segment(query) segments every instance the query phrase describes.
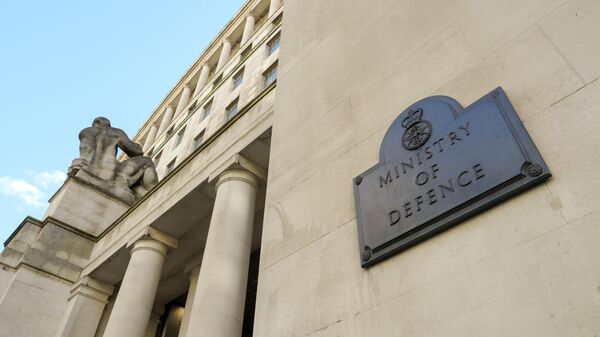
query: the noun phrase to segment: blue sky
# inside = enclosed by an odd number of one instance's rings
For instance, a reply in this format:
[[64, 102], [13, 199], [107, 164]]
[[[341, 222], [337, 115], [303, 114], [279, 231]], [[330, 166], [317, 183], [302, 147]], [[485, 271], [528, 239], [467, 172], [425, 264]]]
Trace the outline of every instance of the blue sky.
[[114, 126], [124, 129], [131, 137], [184, 72], [245, 1], [241, 0], [211, 1], [206, 0], [162, 1], [151, 0], [119, 1], [51, 1], [8, 0], [0, 2], [0, 150], [0, 241], [4, 241], [27, 215], [41, 218], [47, 206], [47, 201], [60, 185], [72, 160], [78, 156], [78, 132], [89, 125], [96, 116], [107, 116]]

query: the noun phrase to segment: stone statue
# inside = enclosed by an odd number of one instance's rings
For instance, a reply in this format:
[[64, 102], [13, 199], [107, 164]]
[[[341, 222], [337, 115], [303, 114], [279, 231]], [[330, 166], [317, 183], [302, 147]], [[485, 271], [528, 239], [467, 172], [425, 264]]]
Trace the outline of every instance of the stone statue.
[[[143, 152], [140, 145], [131, 141], [124, 131], [111, 127], [110, 121], [103, 117], [98, 117], [93, 122], [92, 126], [84, 129], [79, 133], [80, 145], [80, 158], [74, 160], [69, 170], [69, 175], [78, 177], [97, 186], [129, 203], [133, 203], [137, 199], [145, 194], [158, 183], [158, 178], [153, 161], [148, 157], [143, 156]], [[117, 158], [117, 152], [119, 148], [130, 158], [119, 162]]]

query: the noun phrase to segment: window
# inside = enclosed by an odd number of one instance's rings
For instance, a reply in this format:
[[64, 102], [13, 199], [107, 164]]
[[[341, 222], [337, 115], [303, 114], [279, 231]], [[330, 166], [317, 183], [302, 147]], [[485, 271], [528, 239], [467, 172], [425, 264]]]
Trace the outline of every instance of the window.
[[166, 170], [166, 175], [170, 174], [174, 169], [175, 168], [176, 158], [175, 158], [167, 165]]
[[273, 25], [277, 25], [281, 23], [282, 22], [283, 12], [281, 12], [272, 22]]
[[238, 104], [239, 98], [236, 98], [233, 102], [229, 104], [226, 109], [227, 119], [229, 120], [232, 118], [237, 114], [238, 110]]
[[222, 75], [222, 73], [218, 75], [213, 82], [213, 85], [216, 86], [221, 82], [222, 78], [223, 73]]
[[198, 134], [194, 139], [194, 149], [195, 149], [199, 148], [202, 144], [204, 140], [204, 135], [205, 131], [204, 130]]
[[201, 121], [205, 119], [205, 118], [209, 116], [212, 110], [213, 102], [212, 98], [209, 102], [204, 105], [203, 109], [202, 118], [201, 116]]
[[154, 159], [154, 163], [156, 167], [157, 165], [158, 167], [162, 153], [162, 151], [158, 153]]
[[186, 128], [184, 127], [183, 129], [178, 132], [175, 141], [174, 146], [173, 148], [177, 147], [182, 142], [185, 132]]
[[252, 50], [252, 44], [250, 43], [243, 49], [240, 55], [241, 55], [240, 60], [242, 62], [251, 54]]
[[274, 37], [267, 43], [268, 51], [268, 55], [270, 55], [274, 53], [280, 46], [280, 33], [279, 33]]
[[190, 106], [188, 110], [189, 115], [190, 114], [194, 113], [197, 109], [198, 101], [194, 101]]
[[244, 73], [244, 68], [243, 68], [235, 74], [232, 79], [232, 91], [239, 87], [243, 81]]
[[278, 63], [276, 62], [263, 73], [264, 81], [264, 85], [265, 89], [267, 87], [277, 80]]

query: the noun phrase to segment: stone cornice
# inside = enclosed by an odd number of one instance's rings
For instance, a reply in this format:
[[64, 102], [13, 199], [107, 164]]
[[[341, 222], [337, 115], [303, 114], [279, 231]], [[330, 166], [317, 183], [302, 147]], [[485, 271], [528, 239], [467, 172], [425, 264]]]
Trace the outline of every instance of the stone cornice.
[[[206, 61], [220, 46], [221, 42], [232, 30], [237, 22], [244, 24], [245, 14], [250, 13], [253, 8], [261, 1], [258, 0], [250, 0], [245, 3], [225, 26], [213, 39], [196, 60], [186, 71], [180, 78], [141, 127], [133, 138], [134, 140], [138, 140], [138, 138], [154, 119], [155, 115], [160, 114], [166, 105], [171, 104], [172, 101], [177, 95], [182, 86], [190, 80], [195, 75], [196, 69], [199, 69]], [[217, 76], [216, 72], [213, 77]]]
[[[269, 40], [278, 33], [281, 26], [281, 24], [273, 28], [272, 32], [263, 38], [260, 43], [258, 43], [246, 57], [240, 61], [236, 67], [232, 69], [229, 76], [220, 80], [218, 84], [212, 86], [210, 93], [206, 95], [202, 100], [197, 102], [196, 105], [199, 108], [205, 105], [208, 101], [212, 99], [214, 94], [228, 79], [239, 71], [243, 67], [246, 60]], [[172, 122], [173, 131], [170, 136], [167, 136], [160, 144], [156, 145], [157, 143], [153, 144], [150, 148], [153, 148], [153, 153], [159, 153], [169, 141], [171, 137], [177, 134], [177, 133], [194, 114], [186, 114], [180, 122], [176, 126], [175, 119]], [[190, 105], [194, 103], [195, 97], [201, 96], [202, 92], [200, 92], [197, 96], [191, 97], [188, 106], [181, 111], [188, 109]], [[158, 140], [162, 134], [167, 132], [171, 128], [166, 128], [164, 132], [156, 135], [156, 139]], [[213, 79], [217, 75], [223, 72], [223, 69], [213, 75]], [[134, 138], [138, 137], [143, 129], [141, 129]], [[151, 116], [148, 120], [152, 120]], [[121, 156], [120, 159], [124, 156]]]
[[10, 243], [26, 223], [30, 223], [37, 226], [43, 228], [49, 223], [82, 237], [88, 240], [95, 242], [99, 241], [99, 236], [96, 236], [81, 230], [73, 226], [53, 217], [47, 217], [42, 221], [37, 219], [30, 216], [27, 216], [21, 223], [13, 232], [9, 237], [4, 243], [5, 247]]
[[138, 207], [142, 203], [152, 195], [165, 184], [175, 175], [188, 163], [191, 161], [206, 148], [218, 139], [221, 134], [222, 134], [238, 120], [242, 117], [268, 94], [276, 88], [277, 80], [265, 88], [265, 89], [251, 101], [247, 104], [231, 119], [223, 125], [194, 151], [189, 155], [171, 172], [167, 175], [155, 186], [142, 197], [138, 200], [122, 215], [111, 225], [104, 230], [99, 236], [98, 239], [102, 238], [122, 221]]
[[121, 204], [126, 207], [130, 207], [131, 204], [122, 199], [115, 195], [79, 177], [75, 176], [68, 175], [62, 186], [50, 197], [49, 202], [51, 202], [67, 184], [67, 182], [71, 180], [85, 186], [90, 187], [96, 192], [112, 200]]
[[27, 216], [11, 234], [5, 241], [4, 243], [4, 247], [6, 247], [11, 241], [25, 225], [26, 223], [30, 223], [37, 226], [42, 227], [44, 226], [42, 222], [42, 221], [30, 216]]

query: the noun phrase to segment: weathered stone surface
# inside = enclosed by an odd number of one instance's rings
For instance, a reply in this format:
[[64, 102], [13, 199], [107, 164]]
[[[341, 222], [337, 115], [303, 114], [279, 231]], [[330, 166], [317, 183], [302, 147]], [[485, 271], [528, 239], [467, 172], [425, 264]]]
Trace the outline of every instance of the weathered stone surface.
[[586, 83], [596, 80], [600, 77], [600, 39], [597, 38], [600, 34], [600, 24], [598, 24], [598, 17], [600, 17], [600, 3], [595, 0], [577, 0], [569, 2], [541, 20], [538, 24], [551, 41]]
[[55, 218], [69, 225], [93, 236], [98, 236], [129, 208], [128, 204], [108, 192], [104, 192], [96, 187], [80, 179], [77, 175], [76, 177], [69, 177], [61, 187], [50, 200], [50, 204], [44, 216], [44, 219], [51, 217]]
[[18, 269], [12, 278], [0, 301], [0, 336], [4, 337], [15, 336], [42, 337], [52, 336], [58, 325], [66, 307], [71, 283], [27, 267], [23, 267]]
[[[74, 160], [68, 172], [70, 176], [77, 176], [106, 191], [113, 194], [129, 203], [133, 203], [138, 198], [145, 194], [158, 183], [158, 176], [151, 158], [143, 156], [143, 149], [139, 144], [132, 142], [122, 130], [111, 127], [109, 120], [103, 117], [97, 117], [91, 127], [83, 129], [79, 134], [80, 144], [80, 158]], [[119, 162], [116, 158], [118, 148], [131, 158]]]
[[[597, 223], [600, 218], [595, 150], [598, 146], [597, 125], [598, 88], [592, 58], [600, 52], [596, 41], [587, 43], [600, 22], [596, 2], [579, 0], [492, 1], [462, 0], [451, 4], [438, 0], [391, 2], [288, 0], [286, 6], [270, 164], [254, 335], [261, 336], [538, 336], [593, 335], [598, 329], [599, 313], [596, 308], [598, 271]], [[549, 182], [503, 203], [364, 272], [358, 264], [358, 242], [352, 209], [345, 208], [352, 196], [352, 178], [374, 164], [385, 130], [404, 107], [426, 96], [437, 94], [449, 95], [462, 102], [471, 102], [498, 85], [504, 88], [554, 176]], [[563, 51], [573, 45], [578, 50]]]

